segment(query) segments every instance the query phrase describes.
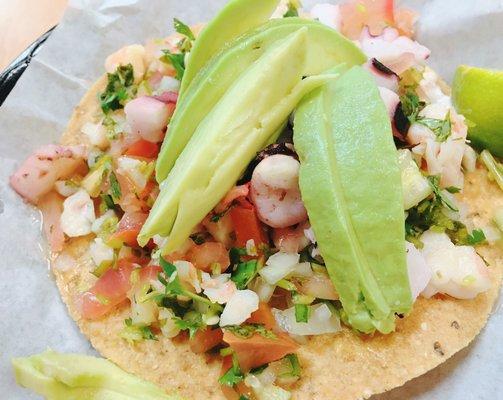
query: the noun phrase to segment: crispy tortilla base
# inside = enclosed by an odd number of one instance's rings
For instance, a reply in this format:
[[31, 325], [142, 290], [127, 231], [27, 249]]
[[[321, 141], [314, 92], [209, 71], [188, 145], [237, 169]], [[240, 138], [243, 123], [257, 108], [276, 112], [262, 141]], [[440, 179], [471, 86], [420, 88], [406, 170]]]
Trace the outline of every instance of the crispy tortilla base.
[[[417, 300], [410, 316], [398, 321], [396, 332], [387, 336], [377, 335], [370, 337], [359, 336], [346, 328], [339, 334], [313, 337], [298, 352], [303, 369], [303, 377], [293, 389], [295, 399], [323, 399], [353, 400], [363, 398], [395, 388], [435, 367], [469, 344], [485, 325], [499, 291], [502, 274], [502, 251], [494, 246], [484, 246], [477, 249], [489, 265], [493, 285], [490, 291], [479, 296], [474, 300], [457, 300], [447, 297]], [[170, 392], [176, 391], [189, 400], [217, 400], [224, 399], [217, 383], [220, 373], [220, 364], [214, 356], [192, 354], [186, 341], [173, 341], [161, 337], [158, 341], [146, 341], [133, 346], [118, 336], [129, 313], [127, 306], [99, 321], [87, 321], [80, 318], [78, 299], [80, 293], [90, 287], [96, 278], [88, 272], [94, 267], [87, 251], [90, 238], [81, 238], [68, 243], [64, 251], [53, 263], [53, 269], [59, 289], [71, 315], [83, 333], [103, 356], [113, 361], [125, 370], [158, 384]], [[470, 217], [481, 227], [490, 220], [495, 208], [503, 206], [503, 195], [496, 185], [488, 181], [486, 171], [481, 168], [467, 176], [463, 198], [470, 207]], [[96, 95], [103, 89], [106, 80], [103, 76], [89, 91], [76, 109], [62, 140], [65, 144], [85, 143], [85, 137], [79, 132], [83, 124], [94, 119], [100, 113]]]

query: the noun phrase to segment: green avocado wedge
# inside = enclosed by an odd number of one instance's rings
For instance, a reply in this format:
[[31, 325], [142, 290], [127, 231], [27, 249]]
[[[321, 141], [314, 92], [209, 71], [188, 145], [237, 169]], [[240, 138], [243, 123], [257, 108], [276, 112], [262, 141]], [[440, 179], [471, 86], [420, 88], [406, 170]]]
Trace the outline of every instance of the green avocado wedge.
[[334, 30], [327, 27], [316, 21], [292, 17], [283, 19], [274, 19], [251, 31], [242, 36], [233, 43], [231, 47], [225, 49], [217, 56], [211, 59], [206, 65], [195, 77], [183, 99], [179, 100], [175, 113], [170, 123], [168, 133], [163, 143], [156, 165], [156, 178], [158, 182], [162, 182], [173, 167], [178, 157], [200, 123], [239, 76], [253, 63], [280, 40], [303, 27], [307, 28], [307, 52], [303, 75], [308, 76], [318, 74], [340, 63], [345, 63], [349, 66], [361, 64], [367, 59], [357, 46]]
[[143, 380], [122, 370], [114, 364], [105, 359], [75, 354], [60, 354], [49, 350], [40, 354], [24, 358], [16, 358], [12, 360], [16, 381], [19, 385], [28, 388], [50, 400], [182, 400], [179, 396], [166, 394], [162, 389], [151, 383]]
[[192, 80], [200, 69], [205, 65], [208, 60], [229, 42], [244, 33], [267, 21], [279, 4], [279, 0], [231, 0], [226, 5], [206, 26], [201, 32], [195, 42], [190, 54], [186, 69], [182, 80], [179, 95], [182, 99], [186, 91]]
[[360, 67], [353, 67], [337, 80], [317, 89], [304, 98], [295, 113], [294, 128], [294, 144], [301, 162], [299, 182], [303, 200], [322, 255], [343, 307], [342, 318], [354, 328], [365, 333], [372, 333], [376, 330], [387, 334], [395, 329], [395, 313], [404, 314], [411, 310], [412, 302], [407, 272], [405, 247], [404, 217], [401, 178], [396, 149], [393, 142], [389, 118], [372, 77]]
[[161, 191], [138, 237], [138, 242], [143, 245], [156, 234], [168, 238], [167, 243], [163, 249], [163, 254], [167, 254], [179, 248], [189, 236], [193, 229], [214, 207], [234, 185], [256, 153], [270, 141], [271, 136], [275, 135], [303, 96], [317, 87], [336, 77], [335, 73], [304, 78], [303, 73], [306, 60], [307, 28], [301, 28], [271, 48], [244, 72], [201, 123], [180, 156], [170, 174], [160, 185]]

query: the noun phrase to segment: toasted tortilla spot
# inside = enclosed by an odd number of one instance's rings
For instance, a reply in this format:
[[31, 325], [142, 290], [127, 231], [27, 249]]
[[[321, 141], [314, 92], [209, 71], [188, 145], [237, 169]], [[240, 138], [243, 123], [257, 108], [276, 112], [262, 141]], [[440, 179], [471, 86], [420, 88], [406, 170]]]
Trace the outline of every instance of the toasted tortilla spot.
[[[293, 388], [293, 398], [297, 400], [320, 399], [355, 400], [392, 389], [432, 369], [469, 344], [484, 326], [499, 292], [503, 267], [502, 251], [495, 246], [486, 245], [476, 248], [487, 263], [493, 284], [491, 289], [472, 300], [459, 300], [448, 297], [426, 299], [421, 297], [416, 302], [410, 315], [397, 321], [396, 332], [389, 335], [359, 336], [347, 328], [335, 335], [316, 336], [300, 347], [298, 354], [302, 367], [302, 378]], [[132, 346], [118, 336], [128, 315], [128, 308], [119, 310], [99, 321], [82, 320], [79, 314], [78, 301], [80, 293], [90, 287], [95, 278], [90, 272], [93, 266], [88, 257], [89, 238], [79, 238], [69, 242], [63, 251], [76, 260], [76, 267], [63, 270], [55, 268], [53, 270], [61, 295], [70, 313], [82, 332], [99, 352], [125, 370], [157, 384], [169, 391], [176, 391], [186, 398], [193, 400], [225, 400], [217, 381], [220, 374], [220, 363], [216, 357], [193, 354], [187, 342], [175, 342], [162, 337], [157, 341], [145, 341]], [[470, 206], [470, 215], [478, 227], [489, 223], [496, 208], [503, 206], [503, 195], [497, 186], [488, 180], [486, 170], [479, 166], [476, 171], [467, 175], [465, 189], [461, 197]], [[62, 140], [63, 145], [87, 143], [87, 138], [79, 131], [86, 122], [94, 122], [99, 110], [97, 95], [107, 84], [105, 75], [89, 90], [76, 109]]]

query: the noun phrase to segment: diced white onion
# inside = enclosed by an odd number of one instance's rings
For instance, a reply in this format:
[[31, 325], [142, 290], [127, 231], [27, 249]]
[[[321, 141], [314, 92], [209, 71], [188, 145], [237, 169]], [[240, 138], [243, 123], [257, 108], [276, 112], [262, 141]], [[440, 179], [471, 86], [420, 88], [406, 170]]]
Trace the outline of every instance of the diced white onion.
[[257, 293], [261, 302], [268, 303], [272, 296], [274, 292], [276, 286], [268, 284], [261, 276], [257, 276], [251, 283], [248, 287], [252, 290]]
[[101, 238], [95, 238], [93, 242], [91, 242], [89, 249], [91, 257], [93, 260], [96, 266], [100, 266], [103, 263], [111, 263], [114, 258], [114, 249], [106, 245]]
[[293, 272], [299, 260], [299, 254], [295, 253], [290, 253], [278, 252], [270, 257], [267, 261], [265, 267], [260, 270], [259, 273], [264, 279], [269, 284], [273, 285], [288, 275]]
[[161, 308], [159, 312], [159, 319], [161, 323], [161, 333], [168, 338], [172, 338], [178, 335], [180, 331], [180, 327], [179, 329], [174, 321], [175, 315], [171, 309], [167, 308]]
[[331, 312], [330, 308], [324, 303], [309, 306], [309, 318], [307, 323], [302, 323], [296, 322], [295, 311], [295, 306], [285, 310], [272, 309], [272, 311], [279, 326], [285, 331], [291, 334], [300, 336], [311, 335], [317, 335], [338, 332], [341, 328], [340, 322], [338, 316]]
[[102, 150], [106, 149], [108, 147], [109, 143], [105, 133], [105, 127], [100, 123], [96, 123], [87, 122], [83, 126], [80, 131], [86, 135], [91, 145], [97, 147]]

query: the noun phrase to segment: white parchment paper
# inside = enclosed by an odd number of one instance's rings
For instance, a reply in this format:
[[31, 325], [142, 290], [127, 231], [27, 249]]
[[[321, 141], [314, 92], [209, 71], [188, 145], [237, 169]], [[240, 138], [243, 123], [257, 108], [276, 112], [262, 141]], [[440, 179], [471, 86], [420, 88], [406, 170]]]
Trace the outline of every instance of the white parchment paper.
[[[92, 82], [103, 73], [103, 61], [108, 54], [126, 44], [143, 43], [147, 38], [164, 36], [171, 31], [171, 21], [174, 16], [191, 23], [209, 20], [225, 0], [72, 0], [63, 20], [34, 60], [0, 110], [0, 400], [34, 399], [38, 397], [15, 385], [10, 365], [11, 357], [28, 355], [42, 351], [49, 347], [65, 352], [94, 353], [89, 343], [80, 333], [67, 313], [48, 269], [40, 232], [38, 212], [23, 203], [8, 186], [8, 177], [29, 153], [42, 144], [57, 141], [64, 129], [73, 109]], [[457, 65], [463, 63], [486, 67], [503, 68], [503, 0], [417, 0], [403, 2], [421, 12], [418, 40], [432, 50], [431, 64], [449, 81]], [[373, 398], [373, 400], [436, 399], [450, 400], [503, 399], [500, 387], [503, 374], [503, 311], [497, 306], [486, 328], [473, 344], [440, 367], [394, 391]], [[307, 9], [317, 1], [304, 1]]]

